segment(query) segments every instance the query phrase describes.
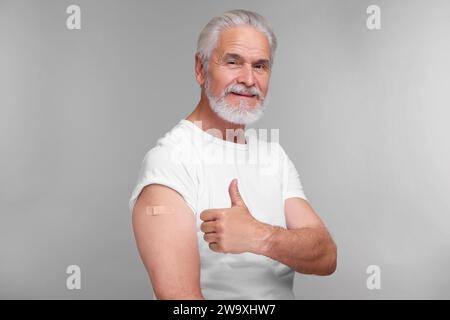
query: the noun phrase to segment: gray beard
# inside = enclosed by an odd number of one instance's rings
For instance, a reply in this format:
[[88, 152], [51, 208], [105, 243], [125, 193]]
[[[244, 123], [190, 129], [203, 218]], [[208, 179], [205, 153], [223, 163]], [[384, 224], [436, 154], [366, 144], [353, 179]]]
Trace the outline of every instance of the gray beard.
[[229, 104], [225, 100], [225, 96], [217, 97], [213, 96], [209, 89], [208, 82], [206, 80], [205, 87], [205, 93], [208, 99], [210, 107], [220, 118], [231, 123], [243, 125], [247, 125], [255, 122], [261, 118], [263, 114], [266, 107], [266, 99], [261, 99], [254, 107], [250, 107], [246, 101], [242, 99], [238, 106]]

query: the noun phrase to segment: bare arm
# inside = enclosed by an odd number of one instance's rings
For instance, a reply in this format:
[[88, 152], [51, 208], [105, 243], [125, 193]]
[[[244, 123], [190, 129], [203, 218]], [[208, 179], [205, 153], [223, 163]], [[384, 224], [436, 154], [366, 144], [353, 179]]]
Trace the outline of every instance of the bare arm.
[[[133, 211], [133, 227], [139, 253], [149, 275], [157, 299], [204, 299], [200, 287], [200, 261], [197, 240], [195, 216], [180, 194], [168, 187], [157, 184], [152, 184], [145, 187], [138, 198]], [[155, 215], [150, 214], [155, 206], [159, 208]]]
[[251, 214], [240, 193], [237, 183], [237, 179], [233, 179], [230, 184], [229, 189], [231, 208], [206, 209], [200, 215], [200, 219], [204, 221], [200, 226], [200, 230], [204, 233], [204, 240], [208, 242], [212, 251], [224, 253], [238, 253], [249, 252], [267, 256], [284, 264], [301, 273], [324, 275], [328, 275], [334, 272], [336, 268], [337, 249], [335, 244], [319, 217], [306, 200], [296, 197], [289, 198], [285, 202], [285, 212], [287, 229], [265, 223], [258, 220]]
[[267, 225], [267, 238], [261, 246], [258, 253], [276, 260], [287, 265], [299, 273], [322, 275], [330, 275], [335, 271], [337, 262], [337, 248], [326, 228], [318, 216], [306, 200], [299, 198], [290, 198], [285, 201], [285, 213], [287, 225], [287, 229], [276, 226]]

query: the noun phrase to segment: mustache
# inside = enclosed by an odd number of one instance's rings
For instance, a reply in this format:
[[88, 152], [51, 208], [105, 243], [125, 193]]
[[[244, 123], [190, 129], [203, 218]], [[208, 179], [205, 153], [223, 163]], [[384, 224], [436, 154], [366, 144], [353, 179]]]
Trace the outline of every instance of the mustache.
[[262, 93], [258, 88], [254, 86], [250, 87], [240, 84], [232, 84], [226, 88], [224, 92], [224, 96], [230, 93], [242, 94], [247, 95], [253, 95], [260, 99], [262, 98]]

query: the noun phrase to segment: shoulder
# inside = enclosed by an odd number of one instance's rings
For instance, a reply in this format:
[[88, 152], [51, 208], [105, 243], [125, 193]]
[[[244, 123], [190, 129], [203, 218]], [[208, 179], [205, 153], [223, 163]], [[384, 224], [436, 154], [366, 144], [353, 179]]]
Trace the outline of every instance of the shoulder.
[[152, 148], [148, 150], [144, 156], [143, 162], [146, 167], [164, 168], [165, 167], [174, 167], [182, 165], [187, 162], [186, 153], [192, 149], [187, 133], [185, 129], [177, 125], [166, 133], [156, 141], [156, 143]]
[[258, 143], [258, 150], [259, 154], [267, 154], [271, 160], [276, 162], [281, 161], [285, 161], [287, 155], [285, 151], [281, 145], [278, 141], [267, 141], [259, 140]]
[[133, 189], [129, 204], [131, 211], [136, 200], [144, 187], [151, 184], [159, 184], [170, 188], [176, 191], [184, 197], [195, 213], [195, 193], [197, 182], [197, 172], [196, 167], [190, 164], [183, 155], [183, 150], [189, 150], [188, 143], [180, 130], [176, 127], [169, 131], [162, 137], [157, 140], [156, 144], [151, 149], [147, 151], [143, 159], [135, 188]]
[[278, 151], [276, 151], [280, 157], [285, 158], [283, 157], [287, 157], [287, 155], [284, 148], [281, 145], [278, 141], [274, 142], [273, 141], [274, 148]]

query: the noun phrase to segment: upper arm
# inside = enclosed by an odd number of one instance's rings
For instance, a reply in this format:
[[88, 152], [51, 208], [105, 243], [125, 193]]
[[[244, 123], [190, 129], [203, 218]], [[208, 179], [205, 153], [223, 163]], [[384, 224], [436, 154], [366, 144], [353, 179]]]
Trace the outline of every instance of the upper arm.
[[299, 174], [294, 164], [290, 159], [282, 147], [279, 145], [281, 152], [283, 166], [282, 167], [282, 196], [284, 203], [284, 210], [287, 229], [296, 229], [308, 227], [324, 227], [323, 223], [318, 215], [310, 205], [305, 195]]
[[[133, 228], [139, 252], [150, 277], [156, 297], [160, 299], [188, 299], [203, 298], [200, 289], [200, 262], [196, 230], [196, 217], [179, 193], [168, 187], [158, 184], [152, 184], [145, 187], [139, 196], [133, 210]], [[152, 215], [147, 215], [147, 209], [152, 206], [168, 206], [174, 214]]]
[[325, 227], [322, 221], [318, 215], [306, 200], [299, 197], [292, 197], [285, 200], [284, 210], [285, 212], [286, 223], [287, 229], [295, 229], [309, 227]]

